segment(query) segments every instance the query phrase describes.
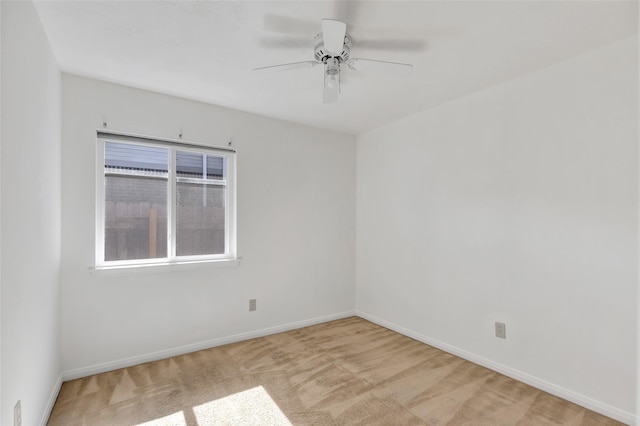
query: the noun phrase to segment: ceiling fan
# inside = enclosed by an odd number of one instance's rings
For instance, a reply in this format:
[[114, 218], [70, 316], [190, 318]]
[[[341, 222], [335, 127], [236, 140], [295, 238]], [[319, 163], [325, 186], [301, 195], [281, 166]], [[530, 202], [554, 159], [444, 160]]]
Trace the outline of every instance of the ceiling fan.
[[370, 71], [393, 76], [404, 77], [408, 76], [413, 70], [413, 65], [409, 64], [350, 57], [352, 39], [346, 32], [346, 23], [332, 19], [322, 19], [322, 32], [317, 34], [314, 38], [314, 60], [275, 65], [256, 68], [253, 71], [282, 71], [303, 68], [312, 68], [320, 65], [324, 66], [324, 78], [323, 103], [335, 102], [340, 92], [340, 83], [341, 67], [344, 63], [352, 71]]

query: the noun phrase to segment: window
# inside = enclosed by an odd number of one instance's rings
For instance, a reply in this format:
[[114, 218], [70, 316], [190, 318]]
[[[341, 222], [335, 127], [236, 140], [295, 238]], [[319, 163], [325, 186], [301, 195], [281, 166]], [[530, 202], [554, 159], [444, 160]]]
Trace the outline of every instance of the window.
[[103, 133], [98, 133], [96, 267], [163, 264], [213, 260], [235, 259], [235, 151], [229, 150]]

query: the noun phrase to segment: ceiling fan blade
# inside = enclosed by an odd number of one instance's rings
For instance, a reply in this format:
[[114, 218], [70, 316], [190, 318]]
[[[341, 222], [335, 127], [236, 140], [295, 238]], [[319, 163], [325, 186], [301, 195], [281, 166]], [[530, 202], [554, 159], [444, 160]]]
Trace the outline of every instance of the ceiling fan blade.
[[307, 36], [317, 31], [317, 21], [272, 14], [266, 14], [263, 18], [263, 27], [265, 31], [293, 35]]
[[262, 67], [254, 68], [253, 71], [268, 72], [275, 71], [273, 72], [280, 71], [284, 71], [305, 68], [311, 68], [316, 66], [321, 63], [314, 61], [303, 61], [301, 62], [289, 63]]
[[323, 90], [323, 102], [324, 104], [331, 103], [337, 101], [338, 97], [339, 90], [338, 86], [333, 87], [329, 87], [325, 86]]
[[272, 37], [265, 36], [260, 39], [260, 46], [265, 48], [274, 49], [307, 49], [312, 50], [314, 46], [311, 38], [307, 37], [278, 37], [270, 36]]
[[343, 48], [346, 31], [346, 23], [337, 20], [329, 19], [322, 19], [322, 28], [324, 45], [324, 49], [334, 54], [338, 54], [342, 52]]
[[356, 1], [339, 1], [335, 3], [334, 16], [346, 22], [351, 22], [357, 20], [358, 10], [362, 4], [362, 2]]
[[347, 63], [348, 68], [355, 71], [370, 72], [396, 77], [408, 77], [411, 73], [413, 69], [413, 65], [409, 64], [374, 60], [360, 58], [351, 58]]
[[418, 52], [426, 50], [427, 44], [426, 40], [414, 39], [366, 39], [364, 40], [358, 39], [356, 40], [352, 40], [353, 43], [357, 44], [358, 48], [372, 50], [410, 51], [414, 51]]

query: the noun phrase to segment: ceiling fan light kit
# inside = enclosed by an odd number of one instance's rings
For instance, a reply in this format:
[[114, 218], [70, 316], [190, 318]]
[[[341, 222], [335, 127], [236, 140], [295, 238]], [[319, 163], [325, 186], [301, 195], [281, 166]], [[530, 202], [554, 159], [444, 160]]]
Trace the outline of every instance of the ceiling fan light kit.
[[324, 67], [324, 79], [323, 102], [327, 103], [336, 102], [340, 91], [341, 64], [346, 63], [348, 68], [353, 71], [370, 71], [400, 77], [406, 77], [411, 73], [413, 66], [409, 64], [358, 58], [350, 58], [352, 39], [346, 32], [346, 23], [332, 19], [322, 19], [322, 32], [317, 34], [314, 38], [314, 61], [306, 61], [255, 68], [254, 71], [281, 71], [302, 68], [312, 68], [321, 63]]
[[335, 58], [330, 58], [325, 64], [325, 87], [330, 88], [334, 88], [339, 87], [340, 77], [340, 62]]

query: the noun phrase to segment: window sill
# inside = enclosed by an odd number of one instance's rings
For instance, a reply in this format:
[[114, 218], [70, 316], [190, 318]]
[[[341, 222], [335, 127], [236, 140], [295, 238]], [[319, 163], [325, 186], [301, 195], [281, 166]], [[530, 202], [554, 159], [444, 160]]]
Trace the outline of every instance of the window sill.
[[228, 267], [234, 267], [239, 265], [241, 259], [237, 258], [235, 259], [207, 260], [193, 261], [157, 263], [130, 265], [109, 266], [97, 267], [90, 267], [90, 273], [97, 275], [132, 275], [152, 273], [158, 273], [176, 271], [181, 271], [201, 269], [214, 269]]

